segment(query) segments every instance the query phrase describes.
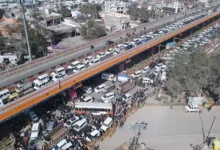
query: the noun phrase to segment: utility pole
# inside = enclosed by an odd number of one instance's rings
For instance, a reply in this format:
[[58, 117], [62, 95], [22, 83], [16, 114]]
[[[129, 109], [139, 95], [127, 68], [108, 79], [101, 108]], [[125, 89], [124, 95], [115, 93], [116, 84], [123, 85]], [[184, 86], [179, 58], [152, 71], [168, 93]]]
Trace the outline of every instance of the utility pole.
[[130, 124], [130, 129], [134, 131], [135, 131], [135, 136], [134, 136], [131, 144], [132, 150], [136, 150], [139, 138], [141, 134], [142, 129], [143, 130], [146, 130], [146, 128], [148, 124], [144, 122], [134, 122], [131, 126]]
[[30, 47], [28, 34], [27, 31], [26, 16], [25, 18], [24, 6], [22, 2], [22, 0], [20, 0], [20, 4], [22, 9], [22, 14], [24, 26], [25, 36], [27, 44], [29, 56], [29, 60], [32, 61], [32, 56]]

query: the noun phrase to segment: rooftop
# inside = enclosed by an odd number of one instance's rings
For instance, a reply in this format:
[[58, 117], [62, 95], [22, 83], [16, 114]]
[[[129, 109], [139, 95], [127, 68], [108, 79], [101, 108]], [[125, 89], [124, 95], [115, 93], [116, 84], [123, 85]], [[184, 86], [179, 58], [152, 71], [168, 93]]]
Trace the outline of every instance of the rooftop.
[[73, 32], [71, 31], [75, 30], [75, 28], [64, 24], [58, 24], [60, 25], [52, 26], [47, 27], [48, 30], [53, 31], [58, 34], [66, 33], [69, 32]]

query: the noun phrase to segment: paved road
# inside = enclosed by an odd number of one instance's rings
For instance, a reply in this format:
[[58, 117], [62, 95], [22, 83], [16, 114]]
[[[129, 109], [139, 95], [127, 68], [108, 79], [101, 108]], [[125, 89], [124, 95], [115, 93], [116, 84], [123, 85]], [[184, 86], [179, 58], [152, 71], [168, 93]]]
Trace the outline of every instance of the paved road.
[[[202, 133], [201, 122], [200, 118], [198, 113], [185, 113], [181, 107], [176, 108], [172, 110], [168, 107], [164, 106], [150, 106], [142, 108], [128, 118], [125, 124], [122, 128], [118, 128], [112, 138], [106, 138], [100, 145], [101, 150], [113, 150], [120, 146], [121, 144], [129, 141], [129, 139], [133, 137], [134, 133], [133, 131], [129, 130], [129, 126], [132, 122], [137, 121], [144, 121], [148, 123], [147, 130], [142, 132], [139, 140], [140, 144], [142, 142], [146, 143], [147, 147], [156, 150], [192, 150], [192, 148], [188, 145], [193, 144], [201, 144], [203, 139]], [[213, 119], [213, 114], [217, 117], [210, 136], [214, 136], [220, 138], [220, 108], [215, 108], [211, 110], [212, 112], [203, 111], [202, 115], [204, 126], [205, 133], [207, 134]]]
[[[26, 70], [19, 73], [15, 73], [9, 77], [8, 77], [3, 80], [1, 78], [0, 84], [0, 88], [14, 83], [15, 82], [21, 80], [45, 70], [52, 68], [54, 66], [59, 66], [59, 64], [70, 61], [83, 55], [85, 55], [91, 51], [90, 47], [86, 46], [87, 47], [83, 47], [79, 50], [80, 49], [71, 50], [75, 52], [74, 53], [55, 59], [48, 62], [48, 59], [45, 58], [43, 65], [40, 65], [36, 67], [32, 68], [32, 66]], [[148, 31], [154, 29], [155, 27], [159, 27], [167, 24], [170, 23], [174, 16], [170, 16], [161, 19], [157, 21], [146, 24], [146, 31]], [[95, 44], [93, 44], [96, 49], [100, 49], [100, 48], [104, 47], [105, 41], [109, 40], [118, 41], [120, 40], [120, 36], [123, 37], [127, 36], [123, 32], [122, 35], [118, 36], [120, 35], [114, 36], [108, 35], [108, 37], [110, 38], [101, 40]], [[184, 17], [183, 13], [179, 13], [175, 15], [176, 20], [178, 20]], [[142, 31], [144, 27], [143, 26], [137, 28], [136, 33], [140, 33], [141, 29]], [[190, 9], [187, 13], [189, 14], [193, 12]]]

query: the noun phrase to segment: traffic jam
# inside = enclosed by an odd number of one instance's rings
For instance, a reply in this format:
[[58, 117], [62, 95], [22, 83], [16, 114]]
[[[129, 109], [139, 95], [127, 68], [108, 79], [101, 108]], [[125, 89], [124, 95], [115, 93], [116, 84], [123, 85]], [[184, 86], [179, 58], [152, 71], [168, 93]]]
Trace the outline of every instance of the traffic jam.
[[[162, 58], [140, 68], [135, 68], [136, 71], [132, 73], [128, 73], [128, 70], [120, 72], [116, 74], [109, 72], [104, 72], [83, 83], [79, 89], [70, 89], [61, 93], [25, 112], [31, 122], [30, 124], [19, 129], [13, 129], [16, 140], [15, 147], [18, 149], [26, 149], [30, 150], [39, 149], [39, 150], [48, 148], [54, 150], [84, 150], [88, 149], [89, 145], [93, 144], [93, 146], [98, 147], [98, 142], [101, 137], [105, 137], [106, 133], [112, 131], [112, 127], [122, 127], [126, 119], [128, 113], [131, 109], [140, 106], [150, 96], [154, 93], [155, 88], [164, 88], [169, 72], [172, 67], [171, 61], [175, 54], [181, 51], [187, 52], [188, 54], [200, 47], [206, 46], [208, 44], [219, 34], [220, 24], [215, 24], [192, 38], [184, 42], [179, 46], [164, 54]], [[68, 68], [74, 71], [77, 66], [81, 66], [84, 64], [92, 64], [96, 59], [90, 56], [84, 59], [83, 64], [78, 61], [72, 63]], [[33, 87], [27, 83], [16, 87], [21, 91], [25, 91]], [[48, 75], [43, 75], [36, 81], [43, 82], [49, 82], [50, 80]], [[56, 76], [61, 74], [66, 75], [66, 70], [62, 67], [55, 71]], [[195, 112], [194, 108], [189, 107], [184, 110]], [[34, 89], [41, 88], [34, 86]], [[165, 28], [160, 30], [165, 32]], [[102, 55], [106, 53], [101, 53], [98, 57]]]
[[[146, 44], [151, 40], [156, 38], [162, 36], [167, 33], [176, 30], [181, 27], [192, 22], [201, 18], [211, 13], [212, 12], [206, 12], [204, 13], [200, 13], [196, 15], [183, 19], [172, 24], [164, 27], [159, 30], [152, 32], [149, 33], [138, 38], [131, 40], [133, 41], [122, 43], [124, 44], [118, 44], [116, 47], [108, 49], [107, 51], [98, 53], [96, 56], [88, 56], [81, 61], [80, 60], [76, 60], [66, 67], [62, 67], [62, 66], [57, 68], [51, 73], [47, 73], [39, 75], [34, 81], [21, 81], [13, 88], [15, 89], [5, 89], [1, 91], [0, 92], [0, 108], [5, 108], [8, 104], [13, 103], [14, 100], [19, 100], [19, 98], [27, 95], [37, 90], [42, 90], [42, 88], [54, 83], [54, 82], [58, 82], [62, 81], [62, 79], [72, 74], [76, 74], [97, 64], [113, 56], [113, 55], [117, 55], [134, 48], [142, 44]], [[115, 43], [113, 41], [109, 41], [107, 42], [111, 42]]]

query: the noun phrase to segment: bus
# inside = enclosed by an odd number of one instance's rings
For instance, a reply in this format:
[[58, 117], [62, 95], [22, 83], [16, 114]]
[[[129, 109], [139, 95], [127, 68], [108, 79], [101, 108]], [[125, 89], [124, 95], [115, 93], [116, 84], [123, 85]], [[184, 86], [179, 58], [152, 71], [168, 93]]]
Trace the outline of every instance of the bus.
[[97, 115], [106, 114], [113, 115], [113, 107], [112, 103], [108, 103], [94, 102], [75, 102], [75, 113], [78, 114], [83, 114], [92, 113], [93, 115]]

